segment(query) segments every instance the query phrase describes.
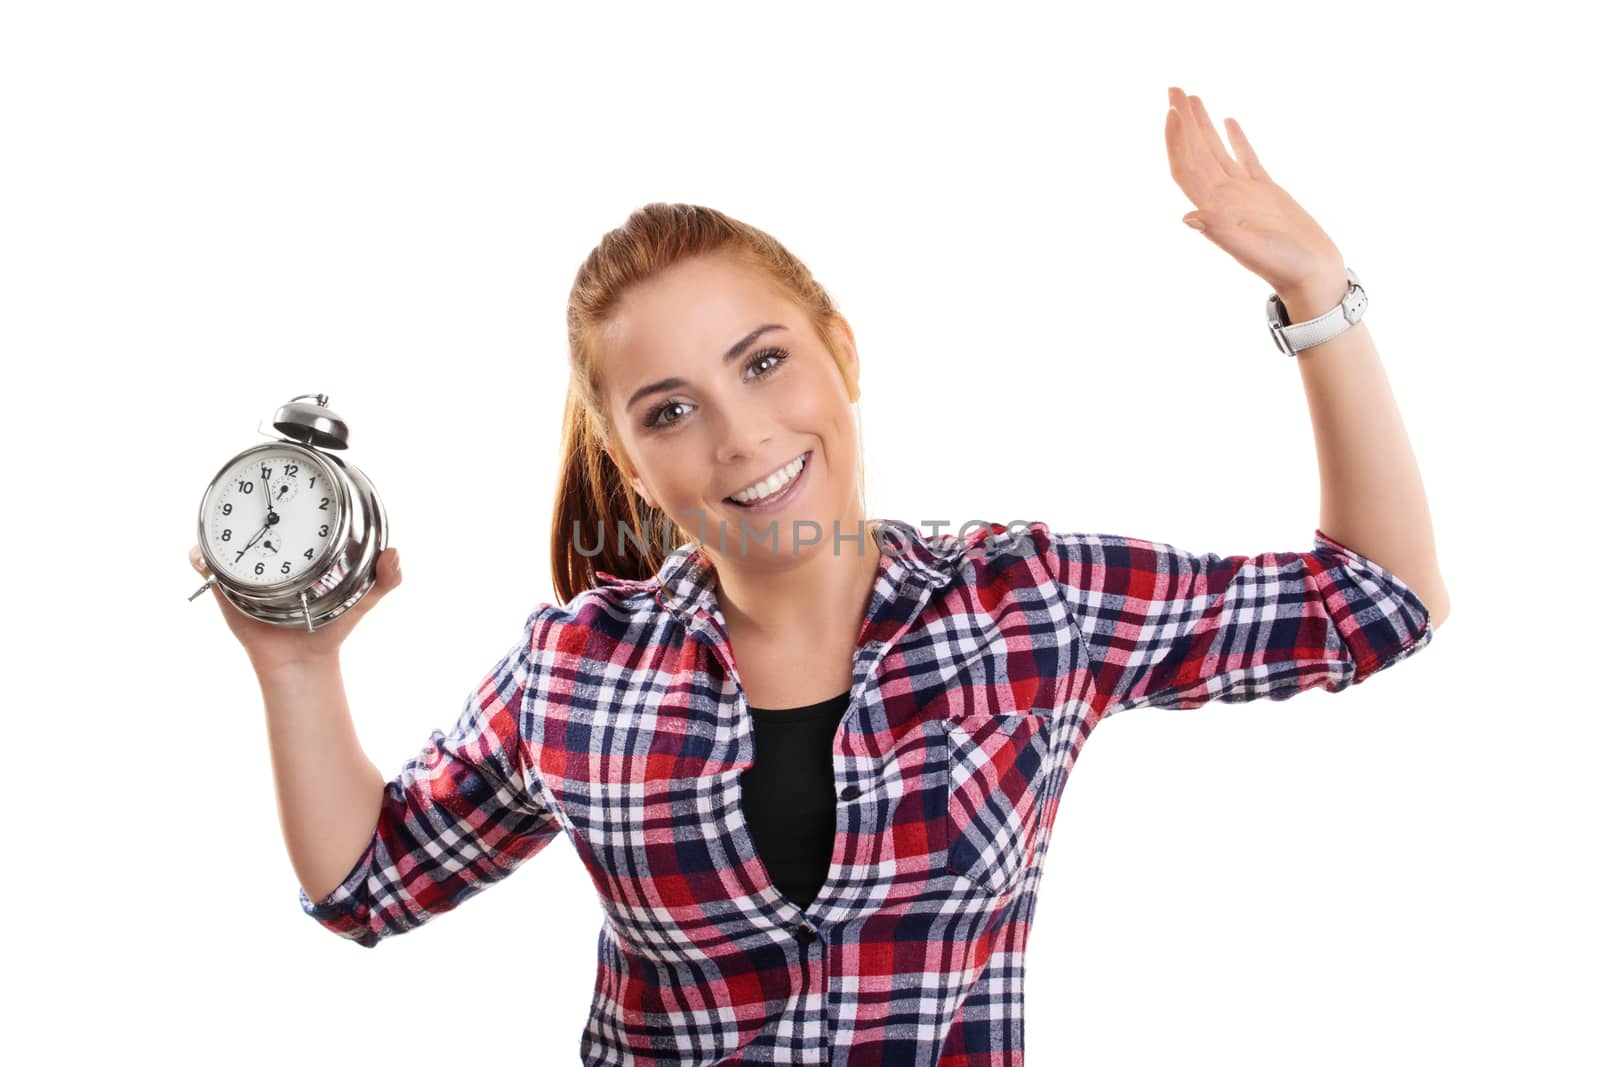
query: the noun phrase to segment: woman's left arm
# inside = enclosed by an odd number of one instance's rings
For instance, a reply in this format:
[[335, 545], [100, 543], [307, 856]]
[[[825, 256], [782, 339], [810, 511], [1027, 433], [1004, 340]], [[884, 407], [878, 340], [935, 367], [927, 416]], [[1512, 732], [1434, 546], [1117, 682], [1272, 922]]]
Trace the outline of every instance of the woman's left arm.
[[[1449, 599], [1438, 565], [1430, 514], [1419, 469], [1392, 391], [1365, 320], [1332, 339], [1296, 354], [1312, 420], [1321, 482], [1321, 530], [1386, 567], [1411, 587], [1428, 609], [1435, 630], [1449, 613]], [[1292, 322], [1306, 321], [1337, 305], [1347, 288], [1341, 265], [1333, 297], [1329, 295], [1331, 280], [1299, 293], [1279, 292]]]
[[[1365, 320], [1332, 339], [1296, 354], [1313, 424], [1321, 486], [1321, 531], [1393, 572], [1423, 600], [1436, 630], [1449, 613], [1449, 599], [1438, 564], [1430, 515], [1420, 472], [1390, 385]], [[1165, 138], [1173, 177], [1197, 208], [1182, 218], [1268, 283], [1283, 301], [1291, 323], [1315, 318], [1337, 305], [1346, 292], [1345, 264], [1336, 246], [1311, 216], [1268, 176], [1235, 119], [1224, 120], [1235, 155], [1228, 155], [1199, 98], [1170, 87]]]

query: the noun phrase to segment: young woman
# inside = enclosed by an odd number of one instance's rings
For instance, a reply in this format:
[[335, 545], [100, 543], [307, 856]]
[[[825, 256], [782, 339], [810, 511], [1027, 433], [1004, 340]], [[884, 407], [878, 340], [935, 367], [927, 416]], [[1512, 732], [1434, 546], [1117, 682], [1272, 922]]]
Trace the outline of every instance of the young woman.
[[[358, 748], [337, 671], [337, 649], [357, 619], [400, 582], [395, 550], [384, 553], [377, 589], [345, 617], [311, 635], [254, 624], [216, 595], [257, 669], [267, 701], [281, 811], [305, 911], [332, 931], [368, 947], [450, 910], [513, 871], [564, 832], [589, 870], [605, 911], [592, 1009], [580, 1043], [584, 1063], [994, 1064], [1022, 1062], [1024, 956], [1041, 869], [1063, 784], [1093, 725], [1128, 707], [1285, 698], [1314, 687], [1338, 691], [1425, 647], [1446, 612], [1419, 476], [1364, 325], [1301, 355], [1325, 479], [1324, 520], [1309, 551], [1220, 556], [1129, 537], [983, 522], [941, 537], [866, 514], [855, 404], [860, 363], [850, 327], [811, 273], [771, 236], [703, 206], [649, 204], [604, 238], [577, 272], [568, 310], [572, 375], [551, 547], [558, 603], [537, 605], [517, 642], [469, 697], [458, 721], [386, 782]], [[1263, 171], [1235, 123], [1229, 158], [1197, 99], [1174, 90], [1166, 128], [1173, 170], [1207, 236], [1274, 286], [1297, 324], [1335, 306], [1345, 291], [1344, 265], [1323, 232]]]

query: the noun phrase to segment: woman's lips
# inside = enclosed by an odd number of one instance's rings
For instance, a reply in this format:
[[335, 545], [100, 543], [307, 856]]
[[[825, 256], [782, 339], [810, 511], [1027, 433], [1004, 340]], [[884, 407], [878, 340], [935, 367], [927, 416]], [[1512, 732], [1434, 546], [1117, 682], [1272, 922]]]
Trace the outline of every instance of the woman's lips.
[[808, 481], [813, 464], [811, 457], [813, 453], [809, 450], [800, 455], [806, 458], [800, 471], [775, 498], [757, 505], [743, 505], [732, 500], [731, 496], [723, 499], [742, 511], [757, 514], [777, 509], [785, 505], [796, 496]]

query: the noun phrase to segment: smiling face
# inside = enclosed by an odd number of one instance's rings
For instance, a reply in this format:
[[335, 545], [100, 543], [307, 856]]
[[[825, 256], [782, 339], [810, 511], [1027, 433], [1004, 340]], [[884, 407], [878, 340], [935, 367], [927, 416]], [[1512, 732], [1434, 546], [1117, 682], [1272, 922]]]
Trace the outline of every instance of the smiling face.
[[[855, 383], [859, 367], [851, 330], [841, 317], [835, 336], [846, 362], [843, 372], [801, 312], [759, 271], [725, 255], [684, 261], [625, 294], [606, 329], [601, 357], [602, 388], [613, 436], [606, 450], [638, 493], [701, 541], [713, 559], [765, 570], [795, 561], [795, 536], [818, 543], [801, 547], [799, 557], [832, 549], [835, 519], [842, 536], [854, 534], [863, 517], [857, 481], [858, 435], [844, 375]], [[728, 498], [776, 474], [791, 472], [802, 455], [805, 463], [784, 497], [766, 508], [746, 509]], [[719, 542], [719, 530], [726, 530], [726, 553]], [[746, 532], [741, 555], [741, 522]]]

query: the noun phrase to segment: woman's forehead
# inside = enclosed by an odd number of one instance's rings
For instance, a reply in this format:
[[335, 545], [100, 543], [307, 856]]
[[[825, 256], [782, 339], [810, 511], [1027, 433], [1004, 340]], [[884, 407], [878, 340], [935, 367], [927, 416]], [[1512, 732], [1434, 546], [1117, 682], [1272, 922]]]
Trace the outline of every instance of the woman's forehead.
[[623, 411], [640, 388], [669, 379], [693, 380], [715, 375], [759, 343], [794, 343], [800, 317], [792, 306], [774, 297], [702, 289], [678, 302], [666, 301], [618, 316], [605, 337], [598, 370], [606, 392], [618, 411]]
[[790, 323], [796, 309], [761, 273], [722, 262], [695, 261], [674, 267], [625, 294], [603, 332], [608, 349], [613, 354], [645, 360], [716, 360], [736, 341], [758, 325], [769, 322]]

